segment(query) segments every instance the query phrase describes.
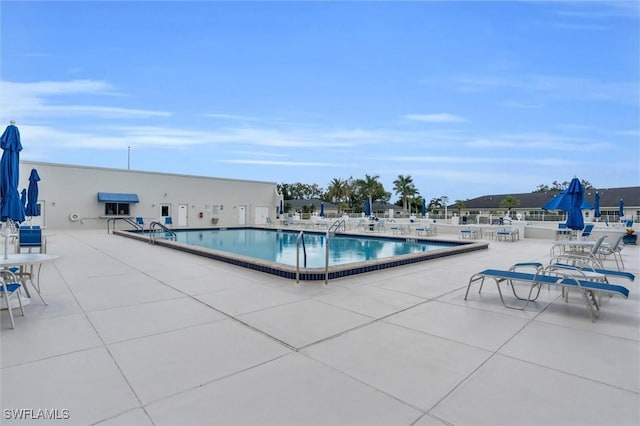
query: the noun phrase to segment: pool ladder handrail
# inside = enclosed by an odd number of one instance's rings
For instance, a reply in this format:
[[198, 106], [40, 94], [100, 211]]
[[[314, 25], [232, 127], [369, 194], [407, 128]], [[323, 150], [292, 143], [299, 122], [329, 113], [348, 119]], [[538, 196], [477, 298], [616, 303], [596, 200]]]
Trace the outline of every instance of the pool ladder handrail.
[[306, 268], [307, 262], [307, 257], [306, 248], [304, 240], [304, 232], [300, 231], [296, 239], [296, 283], [300, 282], [299, 281], [300, 271], [300, 259], [299, 253], [300, 245], [302, 244], [304, 259], [304, 268]]
[[112, 222], [113, 226], [113, 231], [115, 231], [115, 223], [117, 220], [121, 220], [126, 222], [134, 227], [136, 231], [142, 231], [144, 230], [142, 225], [138, 224], [137, 222], [132, 219], [128, 217], [114, 217], [116, 218], [111, 218], [107, 219], [107, 233], [110, 233], [110, 225]]
[[149, 244], [156, 244], [156, 232], [159, 231], [155, 228], [159, 228], [163, 232], [170, 235], [170, 239], [175, 241], [177, 237], [176, 233], [168, 228], [163, 224], [156, 221], [150, 222], [149, 231]]
[[328, 229], [328, 234], [334, 234], [340, 229], [341, 225], [343, 229], [346, 233], [346, 221], [343, 219], [339, 219], [335, 221], [334, 221], [330, 227]]

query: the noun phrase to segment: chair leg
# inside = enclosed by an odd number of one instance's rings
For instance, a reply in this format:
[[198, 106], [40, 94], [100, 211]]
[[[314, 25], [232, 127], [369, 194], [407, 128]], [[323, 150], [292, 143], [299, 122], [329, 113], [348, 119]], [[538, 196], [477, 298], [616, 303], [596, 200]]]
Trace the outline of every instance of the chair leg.
[[11, 327], [13, 329], [15, 329], [15, 324], [13, 316], [12, 310], [9, 299], [8, 292], [7, 288], [2, 283], [1, 287], [4, 294], [4, 297], [9, 315], [10, 319]]

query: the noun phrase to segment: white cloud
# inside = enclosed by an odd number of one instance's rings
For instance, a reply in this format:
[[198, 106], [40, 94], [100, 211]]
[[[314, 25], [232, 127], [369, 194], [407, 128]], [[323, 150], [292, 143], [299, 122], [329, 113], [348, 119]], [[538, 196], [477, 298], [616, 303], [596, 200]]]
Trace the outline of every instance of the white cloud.
[[44, 81], [28, 83], [19, 83], [7, 81], [1, 81], [3, 95], [0, 99], [0, 108], [3, 120], [14, 119], [20, 121], [32, 121], [38, 118], [57, 118], [92, 117], [105, 119], [122, 118], [135, 118], [166, 117], [172, 115], [168, 112], [131, 108], [98, 105], [74, 104], [72, 100], [65, 103], [58, 100], [53, 102], [51, 98], [62, 98], [76, 95], [95, 95], [108, 96], [121, 95], [108, 82], [89, 80], [72, 80], [70, 81]]
[[345, 166], [336, 163], [316, 162], [290, 161], [257, 160], [247, 160], [238, 159], [234, 160], [221, 160], [218, 162], [233, 164], [240, 164], [261, 165], [284, 166], [293, 166], [300, 167], [298, 166], [311, 167], [341, 167]]
[[431, 114], [410, 114], [404, 115], [404, 118], [410, 120], [415, 121], [437, 123], [463, 122], [468, 121], [464, 118], [456, 115], [445, 113], [435, 113]]
[[523, 94], [534, 95], [543, 99], [554, 100], [605, 101], [632, 104], [638, 104], [639, 100], [637, 96], [640, 87], [637, 82], [604, 81], [593, 78], [556, 76], [552, 75], [528, 74], [518, 74], [495, 77], [477, 76], [464, 76], [454, 77], [452, 81], [455, 90], [466, 92], [489, 92], [504, 89], [520, 90]]

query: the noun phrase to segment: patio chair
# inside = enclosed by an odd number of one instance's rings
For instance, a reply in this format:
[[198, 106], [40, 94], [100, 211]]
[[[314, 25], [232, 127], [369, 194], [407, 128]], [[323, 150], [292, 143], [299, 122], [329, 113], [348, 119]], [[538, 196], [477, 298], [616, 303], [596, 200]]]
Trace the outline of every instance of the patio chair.
[[587, 265], [596, 266], [602, 269], [602, 263], [601, 258], [599, 255], [599, 250], [606, 236], [602, 236], [592, 244], [586, 247], [579, 245], [580, 242], [576, 242], [575, 249], [565, 250], [559, 253], [554, 252], [556, 245], [552, 248], [551, 255], [551, 259], [550, 263], [566, 263], [575, 266]]
[[[481, 292], [484, 280], [488, 278], [494, 280], [498, 289], [499, 296], [504, 306], [511, 309], [523, 310], [532, 302], [536, 301], [544, 284], [563, 287], [563, 294], [565, 289], [580, 289], [588, 311], [593, 323], [599, 316], [600, 307], [598, 300], [601, 294], [612, 295], [619, 295], [627, 299], [630, 291], [622, 286], [590, 280], [586, 273], [578, 269], [564, 270], [553, 268], [542, 268], [540, 263], [520, 263], [513, 266], [508, 270], [488, 269], [472, 275], [469, 281], [464, 300], [467, 300], [471, 285], [480, 282], [479, 294]], [[506, 303], [500, 287], [502, 283], [509, 285], [516, 299], [524, 303], [516, 305]], [[522, 282], [530, 285], [527, 297], [522, 297], [516, 292], [514, 282]], [[535, 273], [523, 272], [516, 270], [523, 267], [534, 267]]]
[[618, 270], [621, 270], [619, 265], [622, 265], [622, 269], [624, 269], [624, 264], [621, 256], [621, 252], [624, 246], [622, 242], [624, 234], [619, 236], [613, 244], [603, 243], [600, 246], [598, 250], [598, 254], [601, 258], [605, 258], [609, 255], [613, 255]]
[[15, 330], [15, 323], [13, 315], [13, 311], [14, 307], [12, 307], [10, 297], [15, 293], [22, 316], [25, 315], [22, 303], [22, 297], [21, 292], [22, 284], [14, 273], [7, 269], [0, 270], [0, 291], [3, 295], [10, 318], [11, 328]]
[[573, 231], [567, 227], [566, 223], [560, 223], [558, 224], [558, 228], [556, 231], [556, 240], [560, 239], [561, 238], [566, 238], [570, 239], [573, 234]]
[[38, 225], [30, 226], [25, 226], [23, 225], [18, 228], [16, 244], [16, 253], [21, 253], [23, 249], [27, 249], [29, 253], [36, 249], [41, 253], [46, 253], [46, 237], [43, 236], [42, 229]]
[[591, 266], [587, 266], [585, 265], [576, 267], [576, 266], [566, 264], [556, 263], [548, 266], [555, 267], [567, 267], [575, 269], [576, 268], [581, 270], [603, 275], [608, 279], [610, 278], [614, 279], [621, 278], [633, 282], [635, 281], [635, 275], [629, 272], [622, 271], [609, 269], [603, 269]]
[[583, 239], [588, 239], [591, 235], [593, 228], [594, 230], [594, 225], [592, 224], [586, 224], [582, 232], [580, 237]]
[[496, 231], [495, 234], [497, 240], [500, 241], [514, 241], [519, 240], [519, 230], [517, 229], [504, 228], [504, 229]]

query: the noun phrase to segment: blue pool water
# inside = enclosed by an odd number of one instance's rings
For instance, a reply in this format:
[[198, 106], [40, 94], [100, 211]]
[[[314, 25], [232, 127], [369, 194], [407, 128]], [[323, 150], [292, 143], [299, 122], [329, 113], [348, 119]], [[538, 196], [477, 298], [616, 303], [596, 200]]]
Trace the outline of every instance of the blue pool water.
[[[293, 232], [247, 228], [239, 229], [176, 231], [176, 241], [184, 243], [291, 266], [296, 266], [296, 241], [298, 236], [298, 232]], [[398, 239], [378, 238], [373, 237], [336, 235], [330, 238], [330, 251], [329, 266], [341, 265], [358, 262], [390, 258], [402, 255], [424, 252], [432, 250], [455, 246], [455, 243], [413, 242]], [[304, 233], [304, 239], [307, 257], [306, 268], [322, 268], [325, 264], [325, 234], [313, 233]], [[300, 248], [300, 263], [303, 267], [303, 252]]]

